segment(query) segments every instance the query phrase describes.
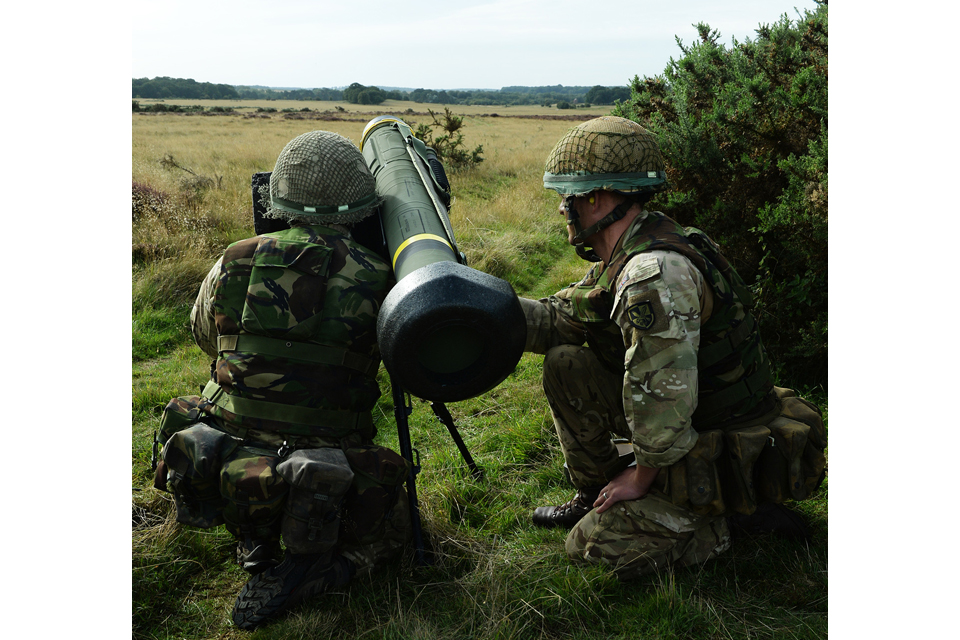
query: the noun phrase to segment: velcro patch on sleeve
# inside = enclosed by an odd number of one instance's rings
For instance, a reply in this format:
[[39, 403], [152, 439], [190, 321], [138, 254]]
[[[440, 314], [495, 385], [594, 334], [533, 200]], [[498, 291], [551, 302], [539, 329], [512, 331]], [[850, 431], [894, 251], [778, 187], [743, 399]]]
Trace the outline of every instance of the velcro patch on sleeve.
[[630, 285], [646, 281], [660, 276], [661, 272], [660, 262], [655, 255], [641, 255], [633, 258], [628, 264], [616, 289], [616, 296], [619, 297], [620, 293]]

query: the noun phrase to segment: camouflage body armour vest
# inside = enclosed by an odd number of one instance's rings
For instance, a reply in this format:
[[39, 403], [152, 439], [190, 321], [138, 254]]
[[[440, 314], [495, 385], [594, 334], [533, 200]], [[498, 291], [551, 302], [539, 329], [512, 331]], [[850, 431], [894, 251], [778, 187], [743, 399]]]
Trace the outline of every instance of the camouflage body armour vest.
[[612, 319], [615, 281], [631, 257], [651, 250], [667, 250], [686, 256], [705, 277], [714, 295], [714, 310], [702, 327], [698, 357], [698, 406], [691, 419], [699, 435], [697, 443], [683, 458], [660, 473], [654, 486], [674, 503], [702, 515], [749, 514], [763, 501], [804, 500], [816, 490], [824, 478], [826, 435], [819, 410], [791, 390], [775, 387], [756, 321], [750, 312], [753, 302], [749, 290], [710, 239], [697, 229], [683, 227], [659, 212], [650, 212], [633, 234], [622, 239], [609, 266], [595, 265], [584, 280], [557, 294], [570, 299], [575, 317], [583, 324], [587, 342], [602, 364], [613, 372], [622, 372], [626, 349], [620, 329]]
[[237, 242], [224, 252], [221, 276], [214, 289], [214, 309], [219, 338], [219, 356], [203, 394], [200, 411], [218, 417], [227, 431], [243, 439], [251, 432], [281, 434], [286, 439], [339, 438], [355, 432], [369, 439], [374, 434], [370, 411], [381, 394], [375, 378], [379, 365], [379, 352], [376, 341], [376, 315], [392, 283], [391, 269], [379, 257], [341, 233], [322, 227], [298, 227]]
[[202, 395], [173, 398], [164, 410], [158, 443], [163, 445], [163, 465], [159, 467], [154, 486], [174, 493], [180, 523], [206, 528], [223, 524], [240, 539], [278, 540], [282, 526], [285, 546], [301, 553], [320, 553], [335, 544], [340, 528], [347, 532], [347, 543], [380, 535], [406, 475], [406, 462], [396, 453], [371, 443], [375, 432], [370, 411], [381, 394], [375, 377], [380, 363], [376, 337], [376, 315], [394, 279], [389, 264], [339, 231], [321, 226], [306, 226], [263, 235], [233, 243], [224, 253], [220, 276], [213, 289], [219, 355]]
[[760, 339], [757, 323], [750, 311], [753, 303], [750, 291], [709, 238], [697, 229], [683, 227], [659, 212], [651, 212], [631, 236], [623, 238], [619, 249], [614, 249], [614, 257], [606, 268], [598, 262], [583, 280], [560, 293], [559, 297], [570, 297], [577, 320], [583, 323], [588, 343], [602, 363], [611, 371], [622, 372], [626, 348], [619, 327], [611, 319], [614, 302], [613, 288], [621, 271], [634, 255], [655, 250], [672, 251], [686, 256], [703, 275], [713, 292], [715, 304], [712, 315], [702, 327], [698, 359], [698, 404], [692, 422], [699, 432], [724, 423], [735, 422], [768, 412], [776, 405], [770, 393], [773, 383], [768, 361]]

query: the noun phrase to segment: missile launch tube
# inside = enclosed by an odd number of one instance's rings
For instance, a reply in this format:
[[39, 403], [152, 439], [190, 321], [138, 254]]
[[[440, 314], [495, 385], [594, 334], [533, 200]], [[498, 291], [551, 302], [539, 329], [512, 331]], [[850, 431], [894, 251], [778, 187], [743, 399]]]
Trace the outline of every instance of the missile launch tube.
[[364, 130], [360, 149], [376, 181], [377, 193], [381, 197], [380, 216], [397, 283], [382, 304], [378, 318], [378, 342], [386, 369], [413, 395], [436, 402], [449, 402], [475, 397], [498, 385], [513, 371], [522, 354], [526, 336], [525, 318], [514, 290], [506, 281], [467, 267], [462, 253], [457, 248], [445, 205], [450, 199], [431, 164], [430, 149], [411, 134], [410, 127], [397, 118], [382, 116], [371, 121]]
[[389, 224], [384, 224], [387, 244], [391, 251], [391, 259], [396, 279], [400, 280], [420, 267], [440, 261], [464, 262], [457, 249], [447, 211], [438, 194], [439, 187], [427, 162], [428, 149], [424, 143], [413, 136], [409, 126], [397, 119], [381, 116], [369, 122], [361, 137], [361, 151], [377, 182], [377, 190], [382, 199], [381, 211], [389, 215]]

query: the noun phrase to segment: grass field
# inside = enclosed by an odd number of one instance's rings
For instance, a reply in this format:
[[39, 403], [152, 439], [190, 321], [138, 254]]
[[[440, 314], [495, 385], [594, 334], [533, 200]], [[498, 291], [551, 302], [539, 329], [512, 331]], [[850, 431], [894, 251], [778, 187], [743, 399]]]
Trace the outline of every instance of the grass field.
[[[150, 444], [163, 405], [173, 396], [196, 393], [209, 373], [209, 360], [192, 344], [187, 317], [201, 279], [227, 244], [252, 235], [251, 173], [272, 170], [277, 155], [290, 138], [315, 128], [336, 131], [358, 143], [365, 122], [381, 113], [398, 113], [410, 121], [425, 122], [426, 105], [387, 102], [378, 112], [350, 105], [350, 120], [299, 120], [275, 112], [254, 118], [257, 102], [234, 114], [209, 116], [170, 114], [132, 115], [134, 204], [133, 251], [132, 509], [133, 629], [134, 638], [394, 638], [399, 639], [526, 638], [822, 638], [827, 636], [827, 483], [814, 499], [795, 506], [811, 525], [815, 536], [809, 544], [764, 537], [737, 541], [730, 553], [707, 565], [620, 584], [610, 572], [572, 566], [563, 553], [564, 532], [533, 528], [528, 517], [534, 507], [570, 498], [561, 471], [562, 460], [540, 383], [542, 358], [526, 354], [513, 374], [494, 391], [449, 407], [473, 456], [487, 473], [484, 482], [472, 480], [455, 446], [426, 403], [415, 400], [410, 433], [423, 463], [417, 489], [433, 565], [415, 568], [411, 552], [379, 574], [312, 600], [276, 623], [250, 634], [232, 627], [228, 615], [246, 575], [232, 563], [233, 540], [223, 529], [193, 530], [175, 523], [170, 496], [151, 489]], [[498, 117], [453, 108], [464, 115], [467, 148], [482, 144], [485, 160], [480, 166], [450, 175], [454, 197], [451, 216], [458, 242], [472, 266], [508, 280], [521, 296], [544, 296], [579, 278], [585, 268], [567, 244], [555, 196], [541, 187], [543, 160], [572, 121], [507, 116], [507, 108], [495, 107]], [[382, 444], [397, 447], [388, 380], [382, 368], [379, 377], [384, 394], [374, 412]], [[565, 112], [541, 107], [517, 107], [509, 115], [550, 116]], [[284, 109], [278, 101], [258, 105]], [[332, 103], [314, 103], [333, 113]]]

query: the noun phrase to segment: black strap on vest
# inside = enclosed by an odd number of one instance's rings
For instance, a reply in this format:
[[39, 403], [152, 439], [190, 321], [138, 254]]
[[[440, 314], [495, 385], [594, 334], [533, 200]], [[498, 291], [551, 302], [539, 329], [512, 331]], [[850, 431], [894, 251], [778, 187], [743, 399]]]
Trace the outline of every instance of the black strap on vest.
[[308, 363], [346, 367], [367, 375], [375, 375], [379, 365], [377, 361], [341, 348], [326, 345], [298, 342], [249, 334], [223, 335], [218, 337], [218, 348], [219, 352], [239, 351], [262, 355], [274, 356]]
[[372, 427], [373, 423], [370, 411], [356, 412], [345, 410], [317, 409], [235, 396], [226, 393], [220, 385], [211, 380], [207, 382], [202, 394], [208, 401], [224, 410], [242, 417], [291, 423], [291, 427], [283, 430], [296, 434], [299, 430], [293, 425], [304, 425], [309, 428], [301, 435], [315, 435], [314, 430], [308, 427], [317, 427], [323, 428], [333, 434], [339, 433], [343, 434]]
[[749, 336], [756, 327], [756, 321], [752, 314], [748, 314], [740, 324], [721, 339], [709, 345], [700, 347], [698, 354], [698, 367], [707, 368], [716, 364], [734, 352], [741, 342]]
[[699, 396], [696, 412], [698, 424], [712, 424], [716, 421], [722, 421], [731, 406], [738, 404], [762, 391], [768, 391], [772, 386], [769, 381], [768, 371], [764, 369], [758, 369], [751, 376], [744, 378], [717, 394]]

